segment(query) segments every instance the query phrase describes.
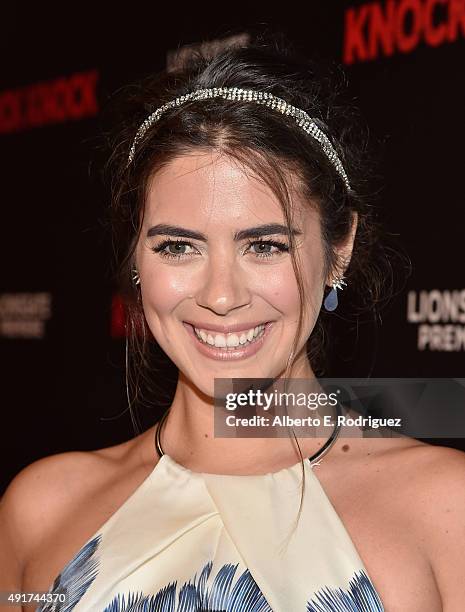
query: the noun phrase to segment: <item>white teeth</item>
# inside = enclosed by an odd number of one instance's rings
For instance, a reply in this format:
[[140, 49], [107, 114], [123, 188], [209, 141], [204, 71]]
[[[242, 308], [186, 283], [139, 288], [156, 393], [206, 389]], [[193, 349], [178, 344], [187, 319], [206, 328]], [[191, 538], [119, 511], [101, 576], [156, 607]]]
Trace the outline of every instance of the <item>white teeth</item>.
[[216, 335], [215, 337], [215, 341], [214, 343], [216, 347], [225, 347], [226, 345], [226, 339], [224, 336], [220, 335]]
[[228, 347], [234, 346], [238, 346], [239, 344], [239, 337], [235, 334], [230, 334], [232, 335], [228, 335], [226, 343]]
[[232, 348], [252, 342], [254, 339], [263, 335], [266, 325], [262, 324], [245, 332], [242, 332], [239, 335], [235, 333], [227, 334], [215, 334], [209, 333], [205, 330], [194, 328], [194, 330], [198, 339], [210, 345], [221, 348]]

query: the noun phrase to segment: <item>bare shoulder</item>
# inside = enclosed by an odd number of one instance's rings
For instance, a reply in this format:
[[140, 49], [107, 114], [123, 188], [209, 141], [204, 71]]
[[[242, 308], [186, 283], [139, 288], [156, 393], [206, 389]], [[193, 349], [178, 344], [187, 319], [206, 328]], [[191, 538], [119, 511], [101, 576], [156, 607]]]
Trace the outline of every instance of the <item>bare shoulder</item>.
[[[357, 462], [364, 462], [367, 466], [371, 464], [373, 470], [381, 479], [386, 475], [390, 481], [402, 491], [408, 483], [408, 491], [410, 495], [416, 493], [416, 499], [424, 499], [438, 494], [441, 489], [447, 488], [455, 481], [456, 487], [464, 484], [465, 452], [457, 449], [432, 444], [404, 436], [384, 439], [376, 439], [361, 445], [357, 458]], [[449, 491], [449, 495], [460, 495], [460, 491]]]
[[17, 560], [17, 567], [22, 567], [34, 550], [49, 538], [58, 525], [64, 525], [69, 515], [97, 490], [105, 486], [114, 476], [117, 467], [128, 448], [128, 442], [119, 445], [93, 451], [71, 451], [48, 456], [35, 461], [25, 467], [12, 479], [0, 500], [0, 538], [10, 543], [10, 551]]
[[[383, 466], [390, 470], [391, 475], [396, 483], [401, 484], [408, 480], [410, 492], [415, 492], [417, 499], [429, 499], [447, 491], [447, 500], [453, 497], [460, 498], [461, 491], [465, 491], [465, 452], [454, 448], [426, 443], [422, 441], [409, 438], [405, 438], [387, 445], [387, 450], [384, 454], [380, 453], [378, 459]], [[436, 500], [437, 507], [440, 500]]]
[[421, 443], [413, 445], [407, 452], [393, 454], [390, 463], [395, 470], [410, 528], [415, 535], [418, 545], [423, 551], [430, 564], [443, 604], [444, 612], [462, 609], [465, 598], [465, 568], [463, 562], [465, 555], [465, 452], [451, 448]]
[[[398, 512], [399, 519], [424, 529], [422, 517], [439, 512], [447, 500], [455, 498], [457, 503], [465, 502], [465, 452], [447, 447], [434, 445], [406, 436], [397, 436], [390, 438], [341, 439], [335, 447], [333, 459], [334, 468], [328, 472], [327, 482], [337, 488], [351, 500], [350, 491], [355, 492], [368, 503], [379, 503], [380, 507], [389, 508], [389, 512]], [[342, 470], [345, 475], [343, 484], [338, 476]]]
[[76, 498], [94, 487], [105, 475], [110, 463], [109, 458], [105, 459], [101, 452], [87, 451], [71, 451], [48, 456], [35, 461], [24, 468], [12, 479], [0, 501], [0, 511], [3, 516], [9, 516], [11, 526], [15, 531], [15, 540], [20, 550], [26, 551], [30, 542], [34, 540], [37, 533], [43, 534], [48, 525], [54, 524], [60, 513], [64, 511], [67, 505], [73, 504]]

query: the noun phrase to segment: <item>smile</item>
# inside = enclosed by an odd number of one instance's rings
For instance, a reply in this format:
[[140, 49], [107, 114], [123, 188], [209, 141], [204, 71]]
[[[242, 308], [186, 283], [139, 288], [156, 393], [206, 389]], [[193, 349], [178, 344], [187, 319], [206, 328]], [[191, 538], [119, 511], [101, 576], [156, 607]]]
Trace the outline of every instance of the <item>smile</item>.
[[209, 345], [222, 348], [227, 347], [229, 348], [234, 347], [241, 346], [252, 343], [264, 333], [265, 328], [265, 324], [260, 325], [242, 332], [223, 334], [203, 329], [198, 329], [194, 326], [194, 330], [199, 340]]
[[272, 327], [273, 322], [266, 322], [250, 328], [235, 332], [227, 333], [221, 333], [210, 329], [198, 328], [184, 321], [183, 324], [194, 341], [197, 348], [202, 354], [211, 358], [222, 360], [240, 359], [248, 357], [256, 353], [262, 346]]

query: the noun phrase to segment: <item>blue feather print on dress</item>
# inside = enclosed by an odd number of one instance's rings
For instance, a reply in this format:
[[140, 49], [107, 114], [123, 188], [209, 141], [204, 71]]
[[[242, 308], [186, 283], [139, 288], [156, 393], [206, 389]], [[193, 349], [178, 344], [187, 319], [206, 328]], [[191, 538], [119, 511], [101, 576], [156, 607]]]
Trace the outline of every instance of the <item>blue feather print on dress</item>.
[[[177, 581], [170, 582], [152, 595], [144, 595], [143, 591], [116, 595], [109, 605], [104, 608], [103, 612], [274, 612], [247, 568], [232, 585], [238, 565], [226, 564], [219, 569], [210, 587], [207, 583], [211, 573], [213, 562], [209, 561], [203, 568], [198, 579], [195, 573], [194, 578], [183, 584], [177, 598]], [[87, 543], [65, 567], [55, 580], [49, 594], [65, 593], [66, 601], [48, 602], [38, 607], [35, 612], [72, 612], [98, 575], [98, 558], [96, 554], [101, 538], [100, 533]], [[348, 590], [325, 587], [317, 591], [307, 603], [305, 612], [384, 612], [384, 608], [372, 583], [365, 572], [363, 570], [353, 575]]]
[[118, 594], [103, 612], [273, 612], [260, 590], [249, 571], [245, 570], [239, 577], [233, 587], [232, 582], [238, 565], [226, 564], [221, 567], [215, 577], [211, 588], [206, 584], [212, 569], [211, 561], [204, 566], [197, 582], [197, 574], [180, 588], [178, 600], [176, 602], [177, 581], [172, 582], [158, 591], [155, 595], [147, 596], [131, 593], [126, 596]]
[[368, 577], [364, 570], [360, 570], [359, 574], [355, 573], [349, 584], [349, 590], [345, 590], [341, 588], [333, 588], [325, 587], [317, 591], [314, 596], [307, 604], [307, 608], [306, 612], [384, 612], [384, 608], [380, 599], [371, 581]]
[[45, 603], [37, 608], [35, 612], [68, 612], [72, 611], [94, 581], [98, 573], [98, 558], [94, 557], [101, 540], [101, 535], [99, 534], [89, 541], [63, 569], [60, 574], [56, 577], [52, 586], [48, 593], [54, 594], [61, 593], [65, 593], [65, 601], [61, 602], [58, 600]]

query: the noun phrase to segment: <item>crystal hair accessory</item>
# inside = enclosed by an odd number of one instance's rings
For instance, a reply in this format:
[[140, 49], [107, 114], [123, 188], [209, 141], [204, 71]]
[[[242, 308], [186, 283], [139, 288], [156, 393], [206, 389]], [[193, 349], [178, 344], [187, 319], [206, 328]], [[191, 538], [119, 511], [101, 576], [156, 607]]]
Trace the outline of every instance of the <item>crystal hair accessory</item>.
[[199, 89], [171, 100], [158, 108], [147, 117], [138, 129], [132, 143], [129, 154], [127, 167], [131, 164], [134, 158], [137, 145], [151, 126], [157, 122], [165, 112], [173, 108], [178, 107], [190, 101], [196, 101], [220, 97], [227, 100], [251, 102], [266, 106], [294, 118], [297, 125], [319, 143], [321, 149], [342, 179], [348, 191], [351, 189], [349, 180], [342, 163], [329, 138], [317, 124], [317, 120], [309, 116], [305, 111], [290, 104], [284, 100], [268, 92], [232, 87], [221, 87], [217, 88]]
[[332, 288], [326, 297], [324, 301], [324, 306], [327, 311], [333, 311], [337, 308], [338, 304], [337, 289], [343, 290], [343, 285], [347, 286], [347, 284], [344, 280], [343, 276], [339, 278], [336, 278], [332, 284]]

